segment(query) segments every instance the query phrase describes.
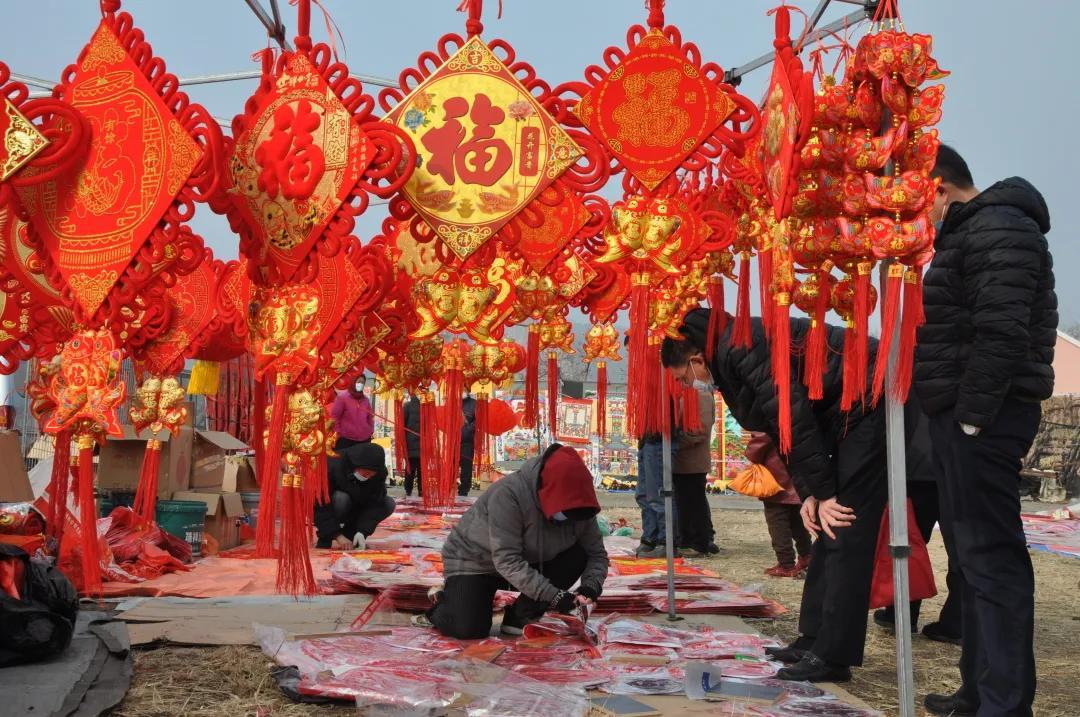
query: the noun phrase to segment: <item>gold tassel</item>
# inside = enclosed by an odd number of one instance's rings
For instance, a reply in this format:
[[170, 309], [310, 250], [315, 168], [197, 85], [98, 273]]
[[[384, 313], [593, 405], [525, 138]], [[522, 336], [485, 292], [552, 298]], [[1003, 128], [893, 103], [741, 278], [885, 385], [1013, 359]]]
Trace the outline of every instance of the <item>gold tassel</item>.
[[219, 389], [220, 377], [220, 364], [214, 361], [196, 360], [192, 370], [187, 391], [188, 395], [216, 395]]

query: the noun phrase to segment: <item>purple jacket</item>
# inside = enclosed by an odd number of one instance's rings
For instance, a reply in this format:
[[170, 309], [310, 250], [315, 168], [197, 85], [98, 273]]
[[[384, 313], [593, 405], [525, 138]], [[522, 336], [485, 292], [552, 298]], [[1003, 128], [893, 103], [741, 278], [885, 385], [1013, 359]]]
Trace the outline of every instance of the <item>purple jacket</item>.
[[348, 391], [341, 391], [335, 398], [331, 410], [331, 415], [335, 422], [335, 429], [340, 437], [355, 441], [367, 441], [372, 438], [374, 427], [374, 417], [371, 405], [367, 397], [354, 398]]

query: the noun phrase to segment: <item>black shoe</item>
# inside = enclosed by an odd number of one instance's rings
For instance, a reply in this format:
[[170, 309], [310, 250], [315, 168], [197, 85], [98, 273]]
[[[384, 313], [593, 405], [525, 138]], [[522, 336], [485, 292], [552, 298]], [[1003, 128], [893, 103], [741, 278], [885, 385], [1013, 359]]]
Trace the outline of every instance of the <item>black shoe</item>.
[[922, 635], [928, 639], [933, 641], [950, 644], [958, 646], [962, 645], [962, 636], [946, 629], [940, 622], [934, 622], [923, 627], [922, 631]]
[[956, 694], [952, 695], [928, 694], [923, 701], [927, 710], [935, 714], [950, 717], [976, 716], [978, 705]]
[[799, 663], [809, 652], [810, 645], [801, 637], [785, 647], [767, 647], [765, 651], [767, 655], [774, 658], [779, 661], [790, 664]]
[[[888, 608], [877, 609], [873, 614], [873, 619], [874, 623], [883, 628], [891, 631], [895, 631], [895, 610]], [[911, 630], [913, 635], [918, 634], [919, 630], [917, 624], [911, 624]]]
[[722, 553], [722, 549], [713, 542], [710, 542], [706, 547], [706, 552], [711, 555], [716, 555]]
[[807, 651], [800, 662], [794, 665], [783, 668], [777, 673], [776, 677], [781, 680], [803, 682], [846, 682], [851, 680], [851, 672], [848, 666], [828, 662]]

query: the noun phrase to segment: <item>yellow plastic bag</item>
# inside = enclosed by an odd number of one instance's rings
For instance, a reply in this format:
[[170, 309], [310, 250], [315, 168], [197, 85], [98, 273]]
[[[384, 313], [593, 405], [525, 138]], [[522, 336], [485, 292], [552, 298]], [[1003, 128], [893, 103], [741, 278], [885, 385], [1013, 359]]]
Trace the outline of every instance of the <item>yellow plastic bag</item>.
[[764, 465], [752, 464], [749, 468], [739, 473], [730, 484], [730, 489], [744, 495], [759, 498], [768, 498], [782, 491], [782, 487]]

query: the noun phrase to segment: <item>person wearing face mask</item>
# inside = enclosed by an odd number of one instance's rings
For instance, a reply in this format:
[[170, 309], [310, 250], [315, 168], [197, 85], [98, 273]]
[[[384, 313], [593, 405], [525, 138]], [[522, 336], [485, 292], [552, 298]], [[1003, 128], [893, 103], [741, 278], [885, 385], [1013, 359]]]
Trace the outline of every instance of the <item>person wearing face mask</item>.
[[707, 374], [702, 358], [696, 357], [691, 360], [684, 380], [696, 389], [701, 430], [695, 432], [679, 431], [677, 437], [678, 450], [672, 455], [672, 479], [677, 507], [676, 515], [679, 521], [678, 532], [681, 549], [691, 550], [701, 555], [717, 554], [721, 551], [713, 541], [714, 532], [706, 490], [706, 478], [712, 467], [712, 454], [711, 445], [712, 429], [716, 419], [714, 398], [711, 384], [703, 379]]
[[1020, 468], [1041, 424], [1041, 402], [1052, 395], [1054, 382], [1053, 360], [1058, 318], [1052, 258], [1045, 235], [1050, 229], [1049, 210], [1043, 197], [1030, 183], [1018, 177], [1005, 179], [982, 191], [976, 189], [969, 166], [953, 148], [941, 145], [932, 174], [940, 180], [932, 218], [941, 222], [935, 241], [935, 253], [923, 284], [925, 323], [919, 328], [913, 387], [930, 419], [933, 455], [940, 479], [941, 527], [947, 543], [951, 540], [963, 580], [961, 686], [954, 695], [927, 695], [924, 705], [937, 714], [1031, 716], [1036, 687], [1034, 653], [1034, 576], [1021, 519]]
[[[772, 650], [771, 654], [781, 661], [795, 663], [780, 672], [782, 679], [805, 681], [845, 681], [851, 678], [851, 667], [861, 665], [863, 660], [874, 555], [881, 518], [887, 499], [884, 414], [880, 407], [858, 405], [846, 413], [841, 410], [843, 328], [829, 326], [826, 333], [830, 349], [824, 380], [824, 399], [811, 401], [801, 381], [791, 380], [791, 412], [792, 446], [785, 460], [802, 502], [803, 525], [820, 536], [813, 548], [800, 610], [799, 638], [787, 648]], [[730, 343], [734, 322], [730, 316], [713, 347], [712, 361], [704, 361], [710, 310], [699, 309], [688, 312], [680, 329], [686, 340], [665, 339], [661, 347], [661, 362], [680, 380], [692, 371], [691, 364], [719, 389], [732, 415], [745, 430], [764, 432], [775, 445], [780, 445], [777, 397], [771, 366], [771, 350], [760, 318], [751, 318], [751, 342], [747, 349]], [[798, 346], [809, 333], [810, 320], [791, 318], [791, 343]], [[800, 357], [792, 355], [792, 377], [802, 376]], [[868, 346], [871, 366], [878, 347], [873, 339]]]
[[388, 472], [383, 448], [375, 443], [368, 442], [350, 446], [340, 451], [339, 457], [328, 459], [328, 478], [330, 502], [315, 506], [314, 519], [318, 541], [316, 547], [324, 549], [350, 550], [354, 548], [363, 549], [367, 539], [375, 530], [379, 523], [393, 513], [396, 506], [395, 501], [387, 495], [386, 482]]
[[550, 610], [568, 614], [579, 606], [591, 604], [601, 595], [608, 568], [608, 558], [595, 517], [600, 511], [591, 474], [578, 453], [571, 448], [553, 443], [541, 456], [527, 461], [519, 470], [495, 482], [477, 500], [452, 530], [442, 551], [445, 580], [443, 588], [431, 594], [435, 605], [424, 615], [414, 617], [414, 624], [435, 627], [444, 635], [460, 639], [487, 638], [492, 626], [492, 603], [498, 589], [519, 590], [521, 596], [505, 611], [500, 630], [505, 634], [520, 635], [526, 625]]
[[372, 406], [364, 391], [367, 376], [361, 374], [347, 391], [340, 391], [335, 398], [331, 408], [331, 416], [334, 420], [334, 429], [339, 433], [335, 449], [339, 451], [358, 444], [370, 442], [374, 429], [374, 416]]

